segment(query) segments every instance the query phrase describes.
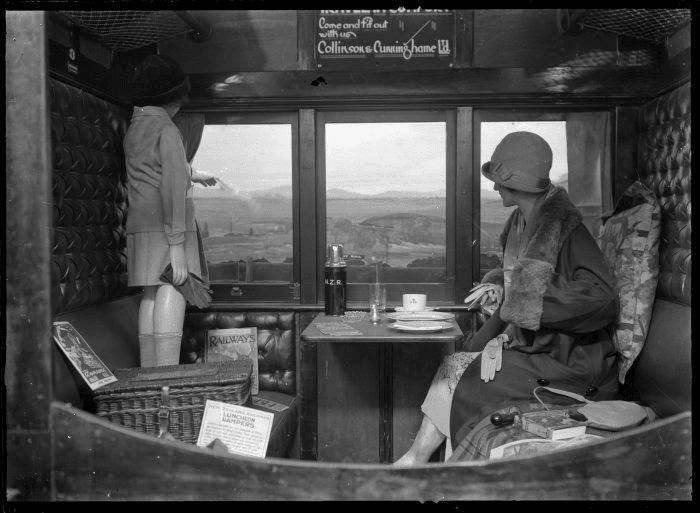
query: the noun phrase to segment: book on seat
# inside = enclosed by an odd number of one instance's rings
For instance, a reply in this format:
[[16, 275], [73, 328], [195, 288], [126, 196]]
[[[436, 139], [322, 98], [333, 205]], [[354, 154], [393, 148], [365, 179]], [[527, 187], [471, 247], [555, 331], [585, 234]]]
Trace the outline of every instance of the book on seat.
[[586, 421], [576, 420], [570, 417], [567, 410], [549, 410], [524, 413], [520, 415], [520, 422], [522, 429], [540, 437], [552, 440], [563, 440], [579, 436], [585, 434], [586, 430]]

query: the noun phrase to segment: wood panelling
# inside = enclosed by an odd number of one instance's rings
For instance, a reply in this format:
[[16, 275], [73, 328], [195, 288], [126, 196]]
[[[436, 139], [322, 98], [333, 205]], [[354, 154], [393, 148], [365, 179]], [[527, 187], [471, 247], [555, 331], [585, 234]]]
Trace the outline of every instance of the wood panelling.
[[380, 348], [378, 343], [318, 343], [318, 350], [318, 396], [318, 457], [319, 461], [366, 463], [377, 462], [379, 457], [380, 409], [379, 366], [383, 364], [380, 358]]
[[608, 105], [616, 103], [639, 103], [650, 98], [665, 79], [661, 71], [654, 69], [622, 69], [608, 70], [591, 67], [558, 68], [451, 69], [426, 72], [405, 71], [387, 72], [322, 72], [326, 85], [319, 87], [311, 84], [319, 75], [317, 71], [232, 73], [228, 74], [196, 74], [191, 76], [193, 90], [191, 94], [192, 108], [206, 110], [229, 108], [237, 110], [288, 109], [303, 107], [334, 108], [374, 108], [384, 105], [389, 107], [424, 108], [470, 104], [497, 104], [501, 107], [531, 105], [535, 102], [545, 104], [592, 105]]
[[461, 200], [456, 200], [456, 218], [461, 221], [456, 224], [455, 245], [456, 256], [455, 261], [455, 298], [457, 303], [468, 295], [469, 286], [465, 287], [461, 284], [469, 284], [478, 279], [478, 272], [473, 267], [472, 262], [479, 258], [479, 247], [471, 242], [476, 240], [474, 216], [480, 207], [479, 178], [474, 172], [473, 151], [473, 109], [469, 107], [461, 107], [457, 109], [456, 130], [456, 193]]
[[46, 31], [47, 16], [42, 10], [6, 13], [6, 188], [6, 240], [5, 259], [6, 325], [4, 383], [6, 387], [5, 422], [8, 437], [15, 443], [13, 451], [27, 450], [21, 453], [15, 452], [8, 462], [8, 488], [17, 488], [22, 496], [30, 496], [35, 500], [49, 499], [50, 455], [48, 451], [49, 407], [52, 396], [51, 373], [51, 343], [50, 264], [52, 239], [51, 140], [48, 89], [48, 57]]
[[299, 426], [300, 446], [300, 459], [314, 461], [318, 458], [317, 434], [317, 344], [304, 341], [299, 334], [312, 322], [316, 314], [311, 312], [300, 312], [296, 318], [298, 329], [296, 336], [297, 352], [297, 396], [300, 402]]
[[305, 230], [299, 230], [300, 236], [298, 241], [299, 259], [301, 270], [301, 303], [317, 303], [317, 246], [318, 234], [316, 205], [318, 204], [317, 195], [321, 189], [321, 185], [317, 184], [317, 133], [315, 112], [311, 109], [299, 109], [299, 184], [298, 195], [299, 199], [296, 205], [299, 211], [296, 217]]
[[615, 134], [614, 138], [615, 142], [613, 160], [614, 165], [612, 174], [613, 180], [612, 186], [613, 196], [612, 203], [604, 206], [612, 209], [627, 187], [640, 177], [637, 167], [637, 144], [639, 107], [623, 106], [615, 109]]
[[576, 34], [560, 34], [557, 26], [556, 9], [487, 9], [474, 11], [474, 46], [473, 66], [478, 67], [500, 68], [517, 67], [543, 67], [573, 65], [593, 65], [614, 66], [617, 61], [617, 38], [614, 34], [597, 31], [586, 31]]
[[159, 51], [176, 59], [187, 73], [257, 71], [275, 70], [276, 71], [297, 69], [298, 63], [297, 40], [297, 10], [209, 10], [207, 11], [194, 11], [195, 16], [203, 18], [213, 29], [212, 38], [202, 43], [193, 42], [186, 34], [159, 43]]
[[392, 362], [393, 416], [392, 422], [393, 436], [393, 462], [409, 449], [417, 433], [423, 418], [423, 414], [420, 408], [423, 400], [426, 396], [433, 378], [442, 360], [442, 356], [455, 351], [455, 343], [446, 343], [442, 345], [434, 344], [393, 344]]
[[208, 500], [392, 500], [437, 501], [478, 499], [517, 500], [692, 499], [691, 416], [689, 412], [592, 443], [539, 456], [514, 458], [506, 461], [478, 462], [398, 468], [384, 464], [345, 464], [239, 457], [185, 444], [160, 440], [108, 422], [64, 405], [54, 404], [52, 410], [55, 448], [55, 475], [56, 497], [60, 500]]

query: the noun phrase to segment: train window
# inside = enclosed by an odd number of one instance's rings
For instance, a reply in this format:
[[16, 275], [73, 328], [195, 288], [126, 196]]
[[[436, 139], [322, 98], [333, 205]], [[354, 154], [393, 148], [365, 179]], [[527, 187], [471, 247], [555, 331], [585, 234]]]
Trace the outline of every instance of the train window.
[[[604, 112], [549, 113], [536, 116], [529, 114], [498, 113], [490, 112], [476, 116], [479, 135], [479, 167], [489, 160], [497, 144], [508, 133], [521, 130], [533, 132], [543, 137], [552, 148], [553, 160], [550, 177], [553, 183], [566, 189], [572, 201], [583, 214], [585, 225], [595, 237], [598, 233], [601, 215], [612, 199], [609, 185], [610, 167], [610, 151], [609, 114]], [[514, 207], [504, 208], [500, 197], [493, 187], [493, 183], [480, 176], [480, 277], [493, 268], [500, 266], [502, 249], [499, 240], [504, 224]]]
[[294, 123], [285, 117], [270, 117], [212, 116], [208, 114], [201, 141], [192, 164], [194, 168], [215, 175], [221, 182], [213, 187], [195, 186], [193, 193], [197, 219], [200, 229], [215, 300], [267, 300], [274, 298], [290, 299], [290, 284], [294, 282], [293, 170], [294, 166], [293, 131]]
[[445, 113], [346, 114], [336, 116], [326, 115], [324, 119], [322, 162], [325, 169], [325, 229], [326, 243], [343, 243], [348, 269], [348, 300], [366, 301], [367, 283], [375, 281], [378, 269], [380, 280], [388, 286], [389, 302], [399, 301], [401, 291], [424, 291], [431, 300], [452, 300], [451, 271], [448, 267], [447, 244], [448, 125]]

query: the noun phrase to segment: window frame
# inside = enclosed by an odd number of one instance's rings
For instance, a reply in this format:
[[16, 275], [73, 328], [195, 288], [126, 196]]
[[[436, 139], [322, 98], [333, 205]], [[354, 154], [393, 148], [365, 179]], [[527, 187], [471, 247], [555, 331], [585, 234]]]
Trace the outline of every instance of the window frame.
[[[319, 303], [323, 303], [323, 276], [326, 254], [326, 181], [325, 148], [326, 134], [325, 125], [329, 123], [373, 123], [444, 122], [446, 131], [445, 202], [446, 224], [446, 283], [392, 283], [384, 284], [387, 289], [387, 302], [389, 306], [401, 305], [401, 295], [409, 291], [415, 293], [426, 293], [431, 304], [454, 304], [456, 287], [455, 271], [457, 180], [456, 149], [456, 112], [453, 107], [443, 109], [426, 109], [366, 111], [361, 110], [335, 111], [316, 111], [316, 165], [318, 170], [316, 184], [316, 267], [317, 271], [316, 294]], [[365, 307], [367, 300], [367, 285], [362, 283], [354, 284], [349, 283], [347, 289], [348, 303], [361, 304], [360, 308]]]
[[[472, 143], [473, 152], [472, 157], [473, 176], [472, 193], [472, 206], [475, 223], [481, 224], [481, 182], [483, 178], [481, 174], [481, 123], [498, 122], [530, 122], [553, 121], [567, 121], [567, 115], [578, 112], [596, 112], [608, 114], [611, 128], [608, 133], [609, 163], [609, 169], [601, 169], [600, 181], [601, 187], [601, 212], [605, 213], [611, 209], [613, 204], [613, 185], [612, 180], [615, 162], [614, 157], [614, 131], [615, 113], [613, 108], [550, 108], [538, 107], [534, 108], [503, 109], [499, 108], [482, 108], [474, 109], [473, 114]], [[480, 278], [480, 233], [477, 229], [473, 234], [476, 251], [473, 257], [472, 274], [472, 281], [477, 282]]]
[[300, 303], [299, 285], [301, 273], [300, 250], [299, 195], [300, 162], [299, 155], [299, 115], [297, 110], [287, 112], [258, 112], [246, 113], [224, 112], [204, 112], [205, 118], [205, 125], [241, 125], [274, 124], [291, 125], [291, 155], [292, 173], [291, 177], [292, 195], [292, 221], [293, 225], [292, 236], [293, 252], [292, 281], [266, 282], [247, 282], [233, 281], [225, 283], [213, 283], [209, 286], [212, 291], [212, 301], [216, 303], [267, 302]]

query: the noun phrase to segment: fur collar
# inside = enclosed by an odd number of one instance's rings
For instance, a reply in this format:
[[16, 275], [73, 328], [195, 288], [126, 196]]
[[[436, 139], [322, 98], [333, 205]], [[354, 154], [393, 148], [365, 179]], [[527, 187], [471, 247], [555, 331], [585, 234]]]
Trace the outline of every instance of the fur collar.
[[[526, 233], [529, 237], [524, 254], [518, 260], [513, 269], [511, 286], [507, 298], [501, 306], [500, 318], [521, 328], [532, 330], [539, 329], [543, 306], [543, 297], [557, 265], [558, 255], [565, 240], [582, 221], [582, 216], [572, 203], [564, 189], [559, 187], [553, 187], [535, 206], [530, 223], [526, 227]], [[508, 234], [521, 212], [517, 208], [508, 219], [501, 237], [501, 241], [504, 248]]]

